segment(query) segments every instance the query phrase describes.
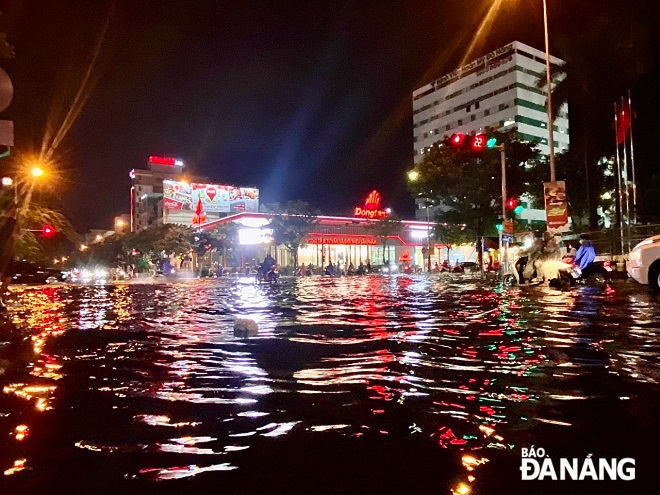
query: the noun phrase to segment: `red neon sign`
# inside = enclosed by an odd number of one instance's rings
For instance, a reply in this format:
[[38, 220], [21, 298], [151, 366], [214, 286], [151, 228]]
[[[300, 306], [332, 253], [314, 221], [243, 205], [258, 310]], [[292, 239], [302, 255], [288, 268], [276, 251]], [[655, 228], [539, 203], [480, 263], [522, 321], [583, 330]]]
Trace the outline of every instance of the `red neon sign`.
[[175, 158], [158, 156], [149, 156], [149, 163], [161, 165], [176, 166], [183, 166], [183, 161]]
[[361, 245], [370, 246], [377, 245], [378, 241], [372, 237], [313, 237], [305, 239], [305, 244], [318, 245], [324, 244], [331, 245]]
[[380, 194], [377, 190], [373, 190], [366, 198], [363, 206], [357, 206], [354, 210], [354, 216], [364, 218], [375, 219], [384, 218], [389, 216], [389, 211], [379, 209], [382, 200]]

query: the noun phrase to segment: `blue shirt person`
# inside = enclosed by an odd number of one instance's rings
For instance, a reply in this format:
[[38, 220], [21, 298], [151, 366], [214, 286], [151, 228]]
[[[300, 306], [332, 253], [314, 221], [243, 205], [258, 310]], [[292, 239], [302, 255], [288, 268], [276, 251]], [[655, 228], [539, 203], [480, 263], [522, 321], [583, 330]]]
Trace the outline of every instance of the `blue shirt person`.
[[594, 261], [596, 256], [596, 252], [594, 247], [589, 237], [585, 234], [580, 235], [580, 247], [577, 252], [575, 258], [575, 263], [577, 264], [581, 271], [583, 271]]

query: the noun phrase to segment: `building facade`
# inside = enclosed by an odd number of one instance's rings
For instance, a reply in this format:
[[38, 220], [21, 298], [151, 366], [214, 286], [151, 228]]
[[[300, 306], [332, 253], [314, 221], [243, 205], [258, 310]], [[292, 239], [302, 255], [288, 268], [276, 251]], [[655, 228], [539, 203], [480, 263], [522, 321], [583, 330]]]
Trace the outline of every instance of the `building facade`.
[[[503, 130], [516, 129], [522, 141], [536, 142], [542, 154], [549, 154], [548, 137], [548, 119], [545, 105], [547, 94], [546, 90], [538, 88], [537, 80], [545, 80], [545, 53], [520, 42], [512, 42], [437, 79], [413, 92], [413, 135], [415, 164], [420, 162], [433, 144], [456, 132], [468, 134], [496, 129]], [[559, 153], [569, 148], [568, 108], [565, 104], [560, 109], [554, 124], [555, 153]], [[420, 197], [417, 202], [417, 219], [426, 219], [426, 201]], [[550, 56], [551, 64], [560, 65], [563, 60]], [[432, 205], [430, 214], [432, 218], [437, 210]]]
[[145, 169], [134, 169], [130, 171], [129, 176], [132, 181], [130, 193], [130, 232], [138, 231], [163, 221], [163, 180], [182, 180], [184, 166], [183, 161], [165, 157], [150, 156]]

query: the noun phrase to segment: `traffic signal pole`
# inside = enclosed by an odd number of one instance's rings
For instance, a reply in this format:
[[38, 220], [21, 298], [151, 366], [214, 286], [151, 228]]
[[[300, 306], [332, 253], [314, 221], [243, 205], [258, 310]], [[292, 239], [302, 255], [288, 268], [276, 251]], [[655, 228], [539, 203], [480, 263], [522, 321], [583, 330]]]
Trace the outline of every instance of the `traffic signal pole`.
[[[502, 200], [501, 204], [502, 210], [502, 229], [499, 230], [499, 253], [502, 257], [503, 243], [503, 235], [504, 225], [507, 219], [506, 214], [507, 183], [506, 178], [506, 165], [505, 146], [503, 144], [495, 147], [500, 151], [501, 167], [501, 184]], [[507, 249], [504, 249], [504, 254], [502, 259], [500, 259], [500, 266], [499, 271], [500, 277], [503, 277], [506, 272], [507, 256]]]

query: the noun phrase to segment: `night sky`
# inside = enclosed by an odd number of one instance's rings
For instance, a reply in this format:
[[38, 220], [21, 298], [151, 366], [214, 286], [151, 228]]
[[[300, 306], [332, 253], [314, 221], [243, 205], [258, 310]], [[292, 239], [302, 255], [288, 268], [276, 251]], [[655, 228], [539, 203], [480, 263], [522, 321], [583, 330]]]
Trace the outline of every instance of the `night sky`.
[[[413, 202], [405, 187], [405, 171], [413, 164], [411, 91], [459, 65], [492, 0], [380, 1], [143, 1], [12, 1], [1, 2], [0, 31], [6, 31], [18, 57], [0, 63], [14, 81], [15, 95], [12, 105], [0, 118], [15, 120], [17, 150], [40, 149], [48, 124], [57, 130], [74, 99], [106, 27], [95, 64], [90, 73], [88, 98], [78, 117], [54, 153], [64, 177], [53, 204], [65, 210], [78, 229], [112, 228], [112, 216], [128, 211], [129, 169], [144, 167], [150, 154], [165, 154], [185, 159], [192, 173], [208, 176], [216, 182], [260, 187], [264, 203], [302, 198], [328, 213], [347, 214], [372, 188], [379, 188], [388, 204], [405, 217], [413, 214]], [[542, 0], [509, 0], [473, 49], [470, 60], [515, 39], [543, 50]], [[550, 32], [570, 36], [594, 16], [593, 8], [604, 9], [610, 0], [550, 0]], [[658, 114], [657, 71], [648, 78], [645, 105]], [[645, 153], [644, 135], [640, 136], [640, 161]]]

